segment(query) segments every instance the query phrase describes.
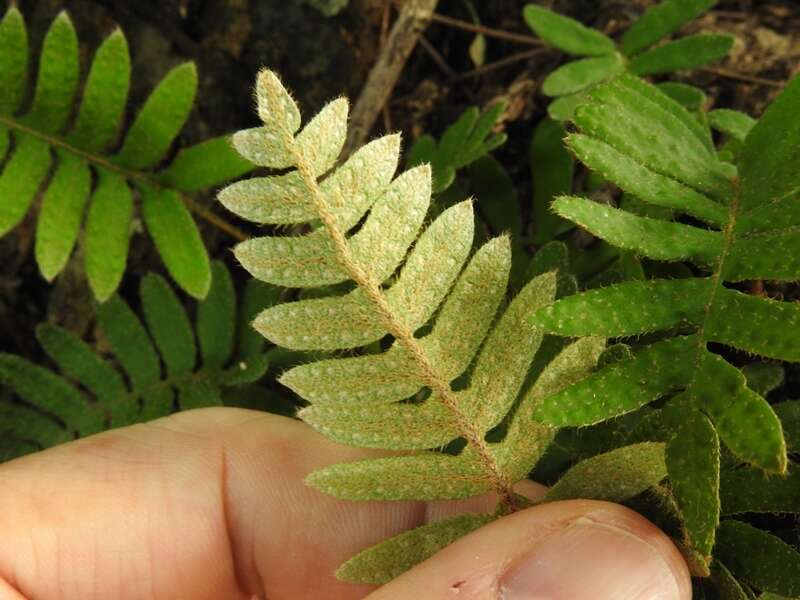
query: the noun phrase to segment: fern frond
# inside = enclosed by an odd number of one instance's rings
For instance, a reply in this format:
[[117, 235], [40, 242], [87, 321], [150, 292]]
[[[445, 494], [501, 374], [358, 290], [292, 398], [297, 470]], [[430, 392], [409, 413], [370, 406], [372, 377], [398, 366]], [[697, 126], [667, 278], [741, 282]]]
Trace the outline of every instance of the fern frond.
[[[718, 489], [719, 473], [719, 453], [717, 435], [739, 459], [773, 474], [787, 471], [787, 450], [780, 420], [766, 400], [747, 386], [745, 374], [708, 348], [712, 342], [768, 358], [800, 362], [800, 305], [742, 293], [730, 285], [750, 279], [797, 280], [800, 276], [798, 221], [800, 130], [793, 115], [800, 107], [800, 77], [793, 81], [745, 137], [735, 165], [722, 161], [709, 143], [709, 132], [676, 102], [641, 80], [626, 76], [596, 88], [574, 117], [578, 132], [569, 135], [566, 142], [580, 160], [644, 202], [676, 210], [676, 221], [645, 217], [576, 197], [559, 197], [553, 204], [554, 211], [611, 243], [655, 260], [693, 262], [700, 271], [697, 277], [626, 282], [564, 298], [534, 315], [532, 322], [551, 333], [566, 335], [636, 336], [660, 331], [666, 338], [639, 349], [632, 358], [607, 366], [567, 389], [544, 400], [536, 416], [545, 425], [586, 426], [634, 410], [652, 401], [675, 394], [663, 412], [668, 432], [667, 463], [674, 490], [696, 549], [707, 556], [711, 550], [719, 512]], [[697, 219], [687, 222], [680, 214]]]
[[[546, 77], [542, 86], [542, 93], [555, 99], [548, 108], [549, 115], [556, 120], [569, 120], [576, 108], [585, 101], [587, 92], [595, 86], [626, 73], [642, 76], [697, 68], [723, 58], [732, 47], [733, 38], [725, 35], [709, 34], [695, 34], [654, 46], [712, 7], [717, 0], [664, 0], [658, 4], [649, 8], [623, 35], [618, 44], [601, 32], [587, 27], [575, 20], [534, 4], [524, 6], [523, 16], [530, 28], [545, 42], [569, 54], [584, 57], [561, 66]], [[677, 90], [678, 96], [685, 98], [684, 90]]]
[[12, 5], [0, 22], [0, 159], [6, 157], [0, 173], [0, 236], [8, 232], [21, 221], [40, 193], [42, 197], [36, 232], [35, 255], [42, 275], [49, 281], [58, 276], [69, 258], [83, 228], [83, 251], [88, 280], [96, 298], [103, 302], [114, 293], [125, 270], [135, 199], [141, 197], [143, 220], [172, 278], [193, 297], [203, 298], [209, 289], [211, 274], [210, 263], [197, 228], [187, 207], [195, 206], [186, 194], [217, 185], [250, 171], [254, 166], [234, 152], [222, 137], [182, 150], [170, 164], [162, 164], [193, 107], [198, 77], [193, 63], [182, 64], [169, 72], [146, 101], [126, 133], [118, 150], [115, 144], [123, 119], [130, 81], [130, 62], [127, 42], [121, 30], [114, 31], [97, 50], [82, 91], [79, 95], [78, 39], [67, 13], [61, 13], [52, 24], [43, 42], [35, 90], [30, 107], [22, 104], [28, 85], [27, 69], [29, 54], [27, 32], [22, 15]]
[[[576, 342], [545, 367], [531, 390], [518, 405], [517, 399], [542, 340], [541, 332], [525, 326], [529, 313], [553, 301], [557, 280], [554, 270], [533, 277], [495, 319], [506, 293], [511, 265], [511, 244], [505, 235], [488, 241], [472, 255], [474, 218], [470, 201], [443, 210], [425, 229], [422, 223], [431, 198], [431, 169], [426, 165], [416, 166], [393, 179], [399, 152], [399, 138], [392, 135], [370, 142], [337, 168], [333, 167], [346, 132], [346, 103], [340, 99], [329, 104], [298, 133], [297, 107], [272, 71], [261, 71], [256, 84], [256, 97], [263, 126], [234, 134], [234, 144], [242, 154], [266, 166], [293, 169], [286, 173], [234, 183], [219, 193], [220, 201], [234, 213], [257, 222], [307, 224], [307, 234], [252, 239], [236, 247], [235, 254], [252, 275], [270, 283], [314, 289], [343, 281], [350, 284], [338, 292], [276, 305], [256, 317], [254, 327], [276, 344], [303, 351], [347, 350], [350, 356], [332, 356], [290, 368], [279, 380], [311, 403], [299, 416], [330, 438], [350, 445], [407, 451], [401, 455], [329, 466], [308, 475], [309, 484], [338, 497], [358, 500], [461, 498], [495, 490], [505, 511], [520, 503], [510, 486], [526, 476], [552, 438], [551, 428], [529, 425], [535, 407], [547, 393], [593, 368], [604, 343], [598, 338]], [[468, 530], [458, 521], [415, 530], [357, 556], [340, 571], [344, 577], [364, 581], [386, 580]], [[505, 420], [510, 431], [500, 442], [486, 442], [486, 434]], [[438, 450], [458, 438], [467, 446], [455, 456]], [[467, 517], [471, 528], [493, 516]]]
[[246, 322], [253, 313], [246, 306], [247, 294], [243, 296], [242, 309], [237, 309], [235, 293], [229, 273], [222, 263], [212, 262], [213, 284], [206, 299], [198, 305], [195, 328], [175, 293], [159, 275], [148, 275], [142, 281], [140, 291], [144, 324], [125, 302], [115, 295], [99, 307], [97, 317], [100, 330], [110, 346], [114, 361], [105, 358], [69, 331], [53, 325], [40, 325], [35, 334], [46, 353], [58, 367], [60, 374], [11, 354], [0, 354], [0, 383], [14, 392], [21, 402], [0, 402], [0, 433], [16, 441], [7, 451], [6, 458], [25, 451], [49, 446], [111, 427], [118, 427], [163, 416], [177, 408], [184, 409], [222, 404], [222, 389], [258, 380], [268, 367], [265, 354], [249, 333], [237, 338], [238, 312], [243, 313]]

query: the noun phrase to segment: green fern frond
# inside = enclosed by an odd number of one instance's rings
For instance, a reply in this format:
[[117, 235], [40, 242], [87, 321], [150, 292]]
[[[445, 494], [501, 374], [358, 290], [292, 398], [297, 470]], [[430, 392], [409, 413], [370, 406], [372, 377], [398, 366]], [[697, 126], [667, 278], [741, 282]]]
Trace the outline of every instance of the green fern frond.
[[[523, 16], [530, 28], [545, 42], [569, 54], [584, 57], [561, 66], [546, 77], [542, 85], [542, 93], [555, 99], [548, 108], [549, 115], [555, 120], [566, 120], [572, 117], [575, 108], [585, 101], [587, 92], [594, 86], [626, 73], [641, 76], [667, 73], [697, 68], [723, 58], [732, 47], [733, 40], [730, 36], [714, 34], [697, 34], [655, 45], [713, 6], [717, 0], [665, 0], [649, 8], [623, 35], [618, 44], [601, 32], [587, 27], [574, 20], [534, 4], [524, 6]], [[686, 89], [671, 88], [666, 88], [680, 97], [687, 100]]]
[[[54, 325], [44, 324], [37, 328], [36, 335], [45, 352], [57, 366], [60, 374], [15, 355], [0, 353], [0, 384], [14, 392], [20, 401], [0, 402], [0, 437], [10, 441], [4, 458], [90, 434], [112, 427], [118, 427], [163, 416], [178, 408], [185, 409], [222, 404], [222, 389], [255, 381], [265, 373], [267, 366], [261, 335], [240, 328], [240, 321], [248, 321], [254, 312], [246, 306], [259, 296], [257, 290], [244, 291], [240, 309], [229, 273], [223, 263], [211, 262], [213, 283], [205, 300], [198, 304], [195, 328], [178, 298], [163, 278], [152, 274], [141, 280], [140, 295], [144, 324], [121, 298], [115, 295], [98, 308], [98, 325], [114, 359], [110, 361], [70, 332]], [[237, 328], [245, 334], [237, 336]]]
[[505, 133], [493, 134], [492, 129], [506, 110], [504, 103], [495, 103], [481, 114], [477, 107], [471, 107], [462, 113], [456, 121], [447, 128], [438, 142], [433, 136], [426, 134], [417, 139], [408, 152], [406, 164], [409, 168], [425, 163], [431, 164], [432, 172], [432, 192], [437, 193], [444, 191], [453, 183], [457, 171], [473, 163], [504, 143], [507, 138]]
[[114, 293], [125, 270], [136, 196], [140, 197], [143, 221], [173, 279], [196, 299], [206, 296], [211, 280], [209, 258], [187, 206], [194, 206], [185, 194], [217, 185], [250, 171], [253, 165], [236, 155], [225, 138], [217, 138], [182, 150], [170, 164], [162, 164], [192, 109], [197, 86], [195, 65], [186, 62], [169, 72], [146, 101], [117, 148], [116, 141], [123, 121], [130, 81], [130, 60], [126, 38], [119, 29], [112, 33], [97, 50], [80, 95], [78, 41], [74, 28], [66, 12], [58, 15], [45, 37], [39, 62], [40, 66], [31, 105], [22, 105], [28, 88], [29, 52], [26, 27], [21, 13], [12, 6], [0, 22], [0, 160], [4, 160], [0, 174], [0, 235], [4, 235], [22, 220], [39, 194], [41, 198], [34, 253], [43, 277], [50, 281], [60, 273], [69, 258], [83, 228], [83, 252], [89, 284], [98, 300], [104, 301]]
[[[399, 137], [391, 134], [368, 143], [339, 167], [334, 166], [346, 134], [347, 101], [332, 101], [301, 130], [296, 105], [272, 71], [261, 71], [255, 88], [262, 126], [234, 134], [234, 146], [246, 157], [261, 165], [290, 171], [236, 182], [220, 192], [219, 199], [231, 211], [259, 223], [308, 225], [307, 233], [283, 237], [269, 236], [242, 242], [234, 252], [248, 272], [268, 283], [313, 289], [343, 282], [349, 286], [321, 297], [303, 298], [267, 309], [254, 320], [254, 327], [275, 344], [301, 351], [348, 351], [348, 355], [313, 360], [287, 370], [279, 380], [311, 403], [299, 413], [302, 419], [330, 438], [350, 445], [404, 451], [384, 458], [333, 465], [309, 474], [308, 483], [337, 497], [357, 500], [462, 498], [494, 490], [502, 501], [496, 515], [474, 515], [412, 531], [359, 555], [343, 567], [339, 575], [355, 581], [385, 581], [463, 533], [520, 504], [510, 486], [525, 477], [553, 437], [551, 428], [529, 423], [539, 401], [592, 370], [605, 343], [597, 337], [570, 344], [542, 369], [530, 389], [516, 402], [543, 336], [525, 325], [530, 312], [551, 303], [557, 290], [554, 270], [533, 277], [503, 310], [511, 265], [511, 244], [505, 235], [488, 241], [472, 254], [474, 217], [470, 201], [443, 210], [426, 228], [423, 224], [432, 193], [430, 166], [421, 164], [393, 178], [399, 155]], [[508, 432], [500, 441], [487, 442], [486, 434], [504, 421]], [[439, 449], [460, 438], [467, 444], [458, 454], [441, 453]]]
[[536, 417], [546, 425], [585, 426], [638, 409], [649, 402], [674, 394], [662, 412], [668, 432], [667, 464], [674, 491], [696, 549], [709, 556], [719, 516], [718, 484], [719, 479], [718, 436], [739, 460], [771, 473], [786, 473], [787, 451], [780, 419], [766, 400], [748, 386], [744, 373], [708, 348], [713, 342], [767, 358], [800, 362], [800, 305], [742, 293], [732, 285], [749, 279], [792, 280], [800, 279], [800, 239], [797, 232], [800, 130], [794, 117], [800, 106], [800, 78], [794, 80], [746, 135], [735, 165], [721, 160], [710, 144], [709, 132], [680, 105], [641, 80], [626, 75], [592, 90], [589, 102], [577, 110], [574, 119], [579, 131], [568, 136], [566, 142], [580, 160], [642, 201], [676, 211], [676, 220], [645, 217], [578, 197], [559, 197], [552, 205], [554, 211], [608, 242], [654, 260], [692, 262], [700, 272], [696, 277], [627, 282], [571, 296], [537, 312], [531, 322], [551, 333], [568, 336], [585, 335], [627, 337], [660, 332], [663, 339], [639, 349], [630, 359], [611, 364], [542, 403]]

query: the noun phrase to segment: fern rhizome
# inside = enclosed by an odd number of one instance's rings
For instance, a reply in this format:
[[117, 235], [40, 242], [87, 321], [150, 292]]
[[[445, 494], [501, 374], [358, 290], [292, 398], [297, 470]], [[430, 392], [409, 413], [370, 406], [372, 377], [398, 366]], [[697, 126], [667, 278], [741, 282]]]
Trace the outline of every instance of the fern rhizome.
[[[356, 555], [337, 571], [341, 579], [377, 583], [387, 581], [469, 531], [530, 503], [514, 493], [513, 486], [535, 467], [561, 427], [589, 425], [635, 411], [639, 423], [612, 450], [592, 456], [563, 473], [542, 501], [581, 497], [623, 501], [650, 490], [662, 515], [680, 523], [673, 535], [698, 574], [735, 577], [777, 594], [794, 590], [797, 576], [766, 577], [739, 558], [747, 544], [759, 544], [768, 563], [780, 555], [800, 560], [800, 553], [766, 532], [720, 516], [777, 506], [781, 494], [764, 493], [736, 503], [732, 489], [762, 472], [787, 475], [787, 448], [777, 411], [747, 385], [741, 370], [708, 348], [710, 341], [778, 360], [798, 360], [798, 306], [740, 292], [728, 284], [753, 279], [796, 280], [797, 124], [787, 126], [800, 103], [800, 79], [794, 81], [737, 148], [717, 154], [707, 124], [654, 86], [628, 74], [596, 87], [574, 114], [579, 131], [567, 139], [573, 153], [602, 176], [643, 201], [667, 208], [656, 219], [576, 197], [558, 198], [553, 210], [611, 243], [655, 260], [688, 261], [697, 265], [697, 277], [627, 282], [556, 300], [556, 271], [534, 276], [510, 302], [505, 300], [511, 261], [508, 237], [494, 238], [472, 253], [473, 215], [470, 201], [451, 206], [424, 228], [431, 191], [430, 167], [419, 165], [395, 177], [400, 143], [395, 134], [376, 139], [336, 166], [346, 133], [347, 101], [335, 99], [302, 129], [299, 109], [272, 71], [258, 75], [255, 95], [262, 126], [234, 134], [233, 145], [248, 161], [281, 172], [233, 183], [218, 195], [228, 210], [257, 223], [299, 227], [297, 235], [260, 237], [238, 244], [234, 255], [254, 277], [284, 287], [325, 289], [321, 296], [275, 305], [258, 315], [253, 326], [276, 345], [302, 351], [326, 351], [327, 357], [288, 369], [279, 380], [310, 403], [299, 416], [330, 439], [356, 446], [401, 451], [395, 456], [329, 466], [308, 475], [310, 485], [345, 500], [458, 499], [494, 490], [499, 500], [495, 513], [463, 515], [409, 531]], [[605, 338], [626, 338], [662, 332], [633, 351], [620, 344], [604, 354]], [[546, 333], [582, 337], [560, 344]], [[716, 533], [718, 557], [711, 561]], [[788, 488], [798, 484], [790, 470]], [[719, 437], [731, 452], [721, 452]]]

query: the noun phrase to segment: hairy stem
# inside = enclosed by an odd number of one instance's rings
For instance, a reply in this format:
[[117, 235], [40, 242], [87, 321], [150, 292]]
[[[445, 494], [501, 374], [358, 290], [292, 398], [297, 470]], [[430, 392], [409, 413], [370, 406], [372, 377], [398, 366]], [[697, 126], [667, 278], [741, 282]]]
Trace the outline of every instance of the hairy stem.
[[[394, 313], [373, 274], [358, 263], [353, 257], [343, 231], [337, 226], [335, 217], [327, 208], [315, 174], [303, 155], [296, 148], [292, 134], [281, 121], [278, 126], [300, 175], [310, 194], [321, 219], [333, 242], [339, 262], [349, 275], [365, 293], [378, 310], [388, 330], [407, 350], [421, 372], [423, 381], [441, 400], [454, 416], [460, 431], [486, 471], [501, 501], [511, 513], [517, 509], [511, 482], [499, 467], [481, 433], [460, 409], [447, 379], [441, 376], [410, 329]], [[280, 100], [275, 90], [270, 87], [268, 93], [272, 106], [279, 106]]]

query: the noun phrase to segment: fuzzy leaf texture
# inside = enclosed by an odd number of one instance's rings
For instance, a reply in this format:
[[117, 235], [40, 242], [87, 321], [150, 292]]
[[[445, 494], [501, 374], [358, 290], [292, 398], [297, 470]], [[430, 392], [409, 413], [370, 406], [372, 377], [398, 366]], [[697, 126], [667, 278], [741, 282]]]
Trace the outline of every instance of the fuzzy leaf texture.
[[668, 446], [666, 463], [695, 548], [708, 556], [718, 515], [718, 464], [704, 464], [705, 456], [718, 454], [717, 436], [738, 459], [768, 473], [783, 474], [787, 468], [787, 449], [780, 420], [768, 402], [747, 386], [745, 374], [708, 348], [712, 342], [764, 357], [795, 362], [800, 361], [800, 304], [742, 293], [729, 285], [750, 279], [793, 280], [800, 278], [800, 220], [800, 126], [794, 116], [800, 108], [800, 78], [794, 79], [747, 134], [734, 169], [721, 161], [709, 143], [709, 133], [689, 112], [654, 87], [629, 75], [593, 89], [588, 102], [576, 111], [574, 121], [579, 131], [568, 136], [567, 144], [584, 164], [644, 202], [693, 218], [693, 222], [646, 217], [577, 197], [559, 197], [552, 205], [554, 211], [610, 243], [654, 260], [694, 262], [699, 274], [695, 277], [624, 282], [565, 298], [533, 315], [532, 322], [550, 333], [567, 336], [586, 335], [624, 337], [661, 332], [668, 337], [639, 349], [631, 358], [611, 365], [544, 401], [537, 416], [544, 424], [582, 426], [612, 418], [679, 391], [670, 403], [706, 415], [683, 423], [679, 417], [666, 422], [674, 438]]
[[[432, 189], [430, 167], [421, 164], [395, 176], [400, 149], [397, 135], [375, 139], [336, 166], [346, 133], [347, 103], [342, 99], [331, 102], [298, 131], [292, 117], [296, 108], [275, 74], [264, 70], [257, 79], [255, 96], [263, 125], [234, 135], [234, 145], [245, 156], [264, 166], [290, 170], [239, 181], [221, 191], [218, 198], [229, 210], [256, 223], [301, 225], [297, 234], [254, 238], [235, 247], [236, 257], [253, 276], [269, 283], [312, 290], [335, 283], [350, 284], [336, 292], [275, 305], [256, 316], [254, 327], [277, 345], [304, 351], [348, 351], [344, 354], [307, 362], [286, 371], [279, 380], [310, 403], [299, 416], [327, 437], [349, 445], [405, 451], [382, 458], [332, 465], [309, 474], [307, 482], [326, 493], [350, 500], [378, 500], [463, 498], [495, 490], [508, 508], [516, 502], [510, 485], [525, 477], [552, 438], [551, 429], [531, 424], [532, 410], [543, 394], [589, 371], [596, 363], [603, 341], [596, 338], [569, 348], [543, 370], [532, 391], [514, 411], [528, 369], [542, 341], [542, 332], [525, 324], [529, 314], [553, 301], [556, 285], [555, 271], [535, 276], [510, 302], [504, 303], [511, 265], [511, 246], [507, 236], [491, 239], [472, 253], [474, 216], [470, 201], [450, 206], [424, 227]], [[382, 582], [426, 558], [431, 552], [484, 521], [469, 520], [429, 525], [361, 553], [341, 568], [339, 575], [352, 581]], [[510, 417], [509, 434], [499, 442], [487, 443], [485, 434]], [[458, 454], [445, 454], [438, 449], [459, 438], [467, 443]]]
[[[111, 361], [69, 331], [54, 325], [44, 324], [37, 328], [37, 339], [60, 373], [11, 354], [0, 354], [0, 383], [15, 393], [17, 400], [0, 402], [0, 437], [5, 438], [3, 459], [46, 447], [113, 427], [119, 427], [164, 416], [175, 410], [221, 405], [223, 390], [259, 379], [267, 369], [266, 354], [249, 340], [250, 333], [237, 335], [237, 322], [248, 316], [246, 307], [239, 308], [229, 272], [222, 263], [212, 262], [213, 284], [205, 300], [199, 303], [194, 327], [178, 297], [162, 277], [150, 273], [141, 281], [140, 296], [144, 322], [116, 295], [100, 306], [97, 317], [100, 330], [109, 344], [115, 360]], [[245, 292], [242, 302], [255, 294]]]
[[[35, 256], [42, 276], [50, 282], [63, 270], [82, 234], [83, 258], [90, 287], [98, 301], [108, 300], [117, 288], [125, 270], [136, 197], [141, 196], [144, 223], [164, 263], [175, 282], [195, 298], [204, 298], [212, 281], [209, 258], [188, 207], [186, 194], [224, 183], [251, 170], [254, 166], [232, 150], [226, 138], [217, 138], [182, 150], [170, 164], [162, 165], [192, 108], [197, 86], [196, 68], [190, 62], [179, 66], [166, 75], [142, 106], [127, 132], [122, 131], [131, 73], [127, 40], [120, 30], [114, 31], [95, 52], [83, 90], [78, 89], [80, 68], [76, 33], [67, 13], [61, 13], [53, 22], [43, 41], [32, 102], [22, 104], [28, 88], [29, 53], [27, 31], [21, 12], [11, 6], [0, 22], [0, 185], [0, 236], [18, 226], [40, 192], [43, 196], [36, 229]], [[69, 118], [75, 110], [74, 124]]]
[[684, 37], [652, 48], [655, 44], [673, 34], [688, 22], [698, 17], [714, 5], [717, 0], [664, 0], [658, 4], [649, 8], [622, 36], [618, 44], [601, 32], [535, 4], [526, 5], [523, 10], [524, 19], [531, 29], [545, 42], [569, 54], [584, 57], [562, 65], [547, 76], [542, 85], [542, 93], [555, 99], [548, 108], [549, 116], [558, 121], [569, 120], [577, 107], [585, 101], [587, 92], [597, 85], [626, 73], [640, 75], [670, 73], [681, 70], [694, 69], [718, 60], [727, 55], [734, 39], [723, 35], [702, 34]]

